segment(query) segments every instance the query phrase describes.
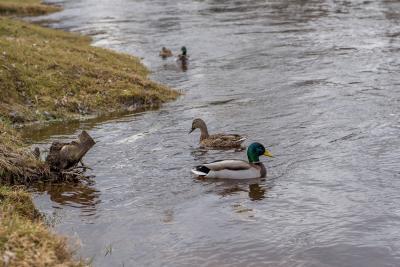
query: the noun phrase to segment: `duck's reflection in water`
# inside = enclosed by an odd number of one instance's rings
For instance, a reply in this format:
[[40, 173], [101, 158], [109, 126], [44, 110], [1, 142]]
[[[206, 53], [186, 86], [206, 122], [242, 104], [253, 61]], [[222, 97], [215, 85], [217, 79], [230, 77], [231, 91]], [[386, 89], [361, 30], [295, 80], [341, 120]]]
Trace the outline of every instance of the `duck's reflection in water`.
[[[262, 183], [262, 179], [250, 179], [246, 181], [228, 180], [214, 180], [217, 184], [215, 190], [217, 194], [223, 197], [238, 194], [242, 192], [247, 192], [249, 199], [253, 201], [258, 201], [264, 199], [270, 187], [266, 184]], [[208, 182], [212, 182], [210, 179]]]
[[266, 188], [261, 186], [258, 184], [250, 184], [249, 187], [248, 195], [250, 199], [254, 201], [259, 200], [261, 200], [265, 198], [265, 196]]
[[77, 208], [81, 209], [82, 214], [86, 216], [94, 215], [96, 211], [96, 207], [100, 202], [99, 195], [100, 197], [100, 192], [94, 188], [91, 183], [77, 183], [73, 184], [44, 184], [36, 186], [36, 192], [41, 193], [47, 193], [52, 201], [58, 204], [62, 207], [64, 206], [69, 207]]

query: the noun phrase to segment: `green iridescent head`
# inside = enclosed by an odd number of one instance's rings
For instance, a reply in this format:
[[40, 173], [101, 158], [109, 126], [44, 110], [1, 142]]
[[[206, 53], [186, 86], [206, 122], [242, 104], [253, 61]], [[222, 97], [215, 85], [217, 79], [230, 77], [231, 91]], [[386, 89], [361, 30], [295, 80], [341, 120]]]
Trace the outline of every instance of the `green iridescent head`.
[[184, 45], [181, 49], [182, 55], [185, 55], [186, 57], [187, 51], [187, 50], [185, 46]]
[[247, 152], [248, 159], [250, 163], [256, 163], [260, 161], [259, 158], [259, 156], [265, 155], [264, 156], [272, 157], [272, 155], [270, 151], [266, 150], [264, 146], [261, 144], [256, 142], [254, 143], [253, 143], [248, 147]]

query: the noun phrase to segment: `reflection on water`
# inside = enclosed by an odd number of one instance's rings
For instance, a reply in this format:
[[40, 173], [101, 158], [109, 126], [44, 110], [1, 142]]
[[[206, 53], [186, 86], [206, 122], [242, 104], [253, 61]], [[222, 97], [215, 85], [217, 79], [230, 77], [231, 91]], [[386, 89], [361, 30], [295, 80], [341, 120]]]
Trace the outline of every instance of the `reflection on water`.
[[223, 188], [218, 194], [222, 196], [226, 196], [234, 194], [240, 192], [248, 192], [248, 196], [250, 200], [254, 201], [259, 200], [261, 200], [265, 198], [266, 188], [262, 187], [257, 183], [253, 184], [248, 184], [248, 188], [243, 188], [245, 187], [237, 185], [229, 186], [225, 184], [224, 184]]
[[[46, 17], [52, 26], [92, 34], [96, 45], [138, 55], [153, 72], [153, 78], [183, 91], [183, 97], [157, 110], [111, 118], [107, 121], [96, 121], [54, 126], [42, 131], [31, 131], [29, 138], [44, 148], [55, 139], [73, 139], [81, 128], [88, 130], [97, 142], [85, 157], [85, 163], [94, 169], [95, 183], [86, 188], [49, 189], [35, 197], [36, 204], [45, 212], [51, 214], [56, 211], [61, 219], [55, 228], [59, 232], [79, 237], [82, 242], [81, 254], [85, 257], [94, 257], [94, 266], [366, 266], [400, 266], [400, 240], [396, 234], [400, 226], [399, 197], [400, 125], [399, 86], [400, 48], [400, 1], [332, 0], [181, 0], [173, 1], [151, 0], [141, 1], [77, 0], [64, 2], [64, 11]], [[276, 157], [263, 160], [268, 170], [266, 180], [239, 182], [197, 180], [189, 173], [192, 166], [220, 159], [246, 159], [246, 152], [197, 150], [198, 135], [188, 135], [192, 120], [198, 116], [207, 121], [211, 132], [230, 132], [248, 135], [248, 143], [256, 141], [264, 144]], [[174, 57], [162, 61], [157, 54], [162, 46], [170, 47], [176, 55], [182, 46], [187, 46], [191, 61], [186, 71], [182, 70]], [[113, 252], [104, 257], [104, 251], [111, 243]]]
[[265, 198], [266, 189], [261, 186], [258, 184], [250, 184], [248, 194], [250, 199], [254, 201], [257, 200], [261, 200]]
[[36, 192], [41, 194], [46, 193], [49, 197], [51, 201], [58, 204], [62, 206], [67, 206], [81, 209], [82, 213], [86, 216], [90, 216], [95, 214], [96, 210], [96, 206], [101, 202], [100, 197], [99, 191], [94, 188], [93, 185], [84, 183], [76, 183], [74, 184], [53, 184], [37, 185], [35, 188]]

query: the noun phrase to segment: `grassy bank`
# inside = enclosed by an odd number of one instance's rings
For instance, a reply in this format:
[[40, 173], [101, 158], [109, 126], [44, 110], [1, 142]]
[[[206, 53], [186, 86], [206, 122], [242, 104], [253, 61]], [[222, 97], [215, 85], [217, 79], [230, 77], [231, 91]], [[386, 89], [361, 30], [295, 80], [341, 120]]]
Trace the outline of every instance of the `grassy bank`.
[[157, 106], [178, 96], [177, 92], [147, 79], [148, 71], [138, 59], [124, 54], [120, 54], [104, 49], [90, 46], [90, 38], [29, 24], [9, 18], [0, 18], [0, 116], [14, 123], [54, 119], [67, 119], [78, 115], [134, 109]]
[[17, 15], [21, 16], [40, 15], [58, 11], [61, 9], [57, 6], [45, 5], [36, 0], [0, 0], [0, 15]]
[[[0, 0], [0, 182], [11, 184], [28, 183], [33, 174], [46, 176], [49, 169], [26, 150], [26, 146], [13, 129], [14, 124], [23, 124], [28, 122], [58, 119], [68, 120], [83, 115], [155, 107], [167, 101], [175, 99], [179, 93], [167, 87], [151, 81], [147, 78], [149, 73], [137, 58], [90, 46], [90, 38], [34, 25], [17, 20], [14, 16], [40, 15], [59, 10], [59, 7], [44, 5], [37, 0]], [[34, 206], [29, 194], [21, 188], [17, 189], [9, 186], [0, 186], [0, 266], [85, 266], [83, 262], [73, 260], [73, 256], [66, 246], [65, 239], [52, 233], [44, 223], [42, 218]]]
[[17, 266], [21, 267], [25, 266], [29, 267], [46, 266], [86, 266], [83, 262], [72, 260], [72, 254], [67, 247], [66, 239], [55, 235], [49, 231], [47, 226], [43, 224], [41, 216], [33, 204], [30, 195], [23, 190], [8, 187], [0, 186], [0, 262], [1, 266]]

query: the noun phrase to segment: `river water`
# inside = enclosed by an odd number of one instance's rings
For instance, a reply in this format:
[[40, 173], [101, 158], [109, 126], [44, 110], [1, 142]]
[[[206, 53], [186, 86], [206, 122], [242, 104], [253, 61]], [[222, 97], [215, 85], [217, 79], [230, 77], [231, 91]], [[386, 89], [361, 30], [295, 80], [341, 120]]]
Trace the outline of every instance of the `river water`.
[[[41, 188], [36, 194], [35, 202], [49, 217], [58, 232], [71, 236], [80, 244], [75, 247], [82, 257], [93, 259], [94, 266], [394, 266], [400, 266], [400, 176], [399, 172], [400, 144], [400, 78], [400, 5], [399, 1], [279, 0], [179, 0], [173, 1], [151, 0], [77, 0], [63, 2], [64, 11], [46, 17], [50, 26], [93, 35], [95, 45], [137, 55], [153, 71], [152, 78], [183, 91], [182, 97], [158, 110], [75, 123], [31, 132], [26, 137], [46, 148], [52, 140], [74, 138], [81, 129], [87, 129], [98, 143], [85, 157], [85, 163], [91, 166], [96, 177], [91, 185]], [[248, 140], [261, 142], [275, 154], [273, 159], [263, 159], [269, 172], [266, 179], [241, 182], [213, 181], [198, 181], [191, 175], [190, 168], [197, 164], [223, 158], [246, 158], [245, 152], [223, 151], [199, 151], [197, 147], [199, 132], [187, 135], [194, 117], [202, 117], [208, 124], [211, 132], [230, 132], [248, 135]], [[177, 52], [183, 44], [187, 47], [190, 60], [187, 71], [182, 71], [173, 59], [161, 60], [157, 55], [163, 45]]]

